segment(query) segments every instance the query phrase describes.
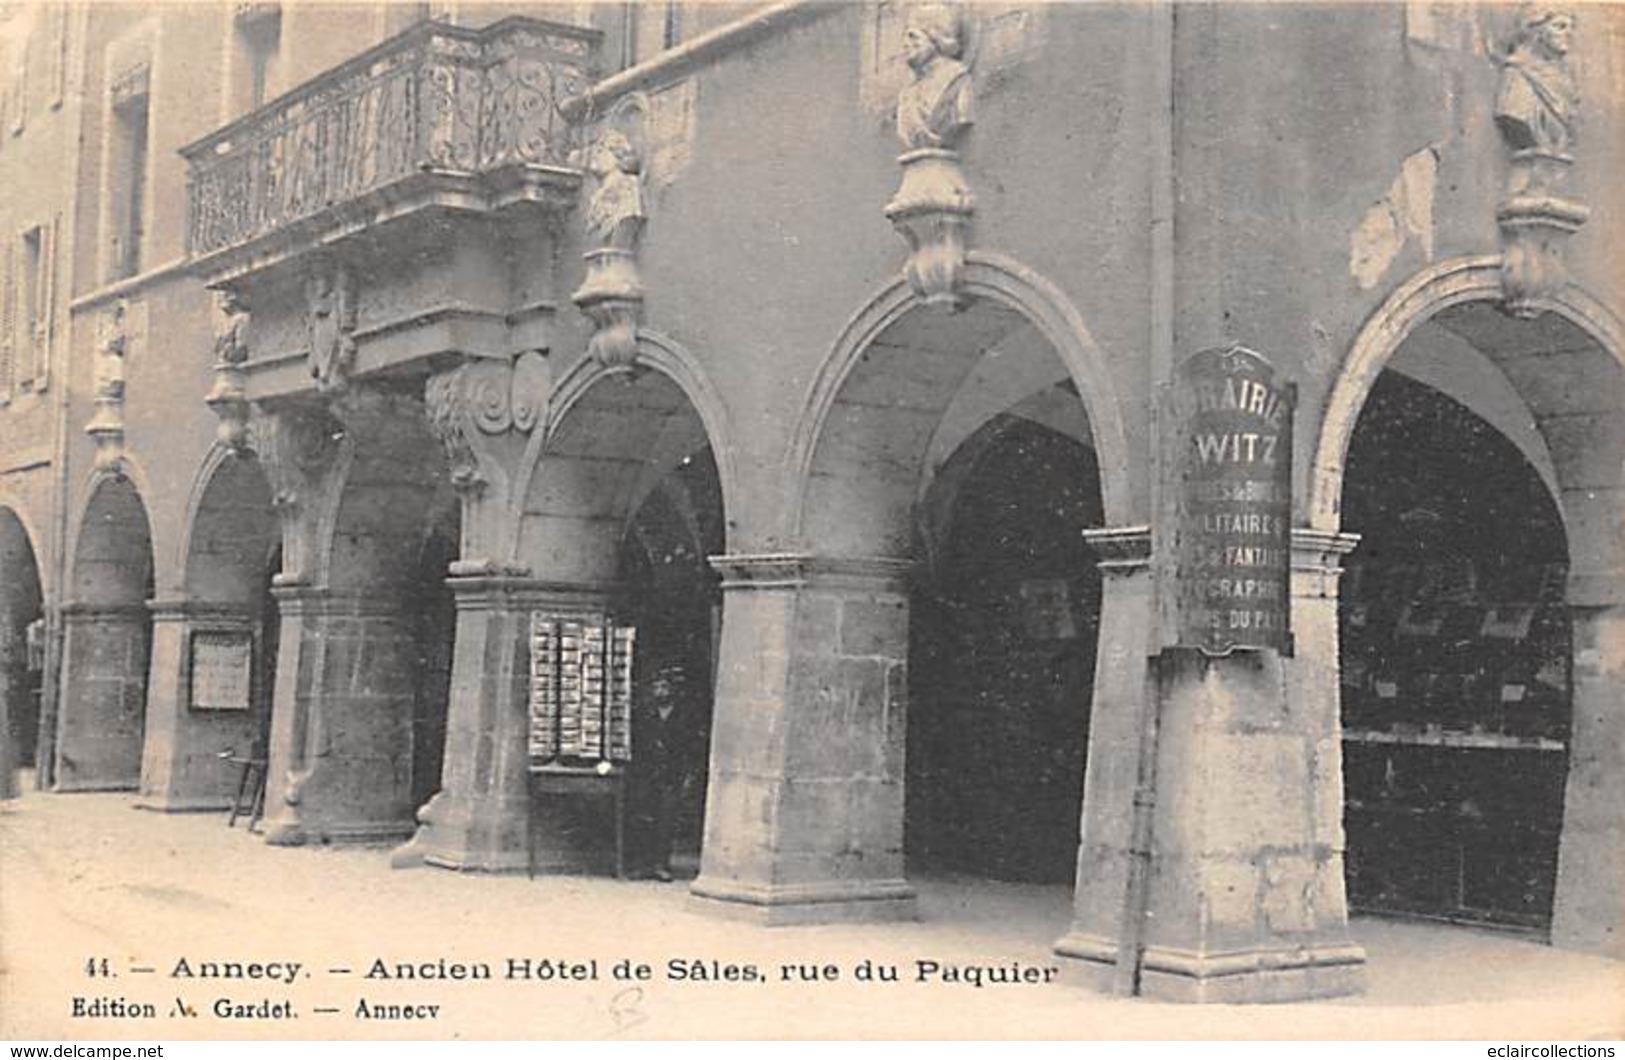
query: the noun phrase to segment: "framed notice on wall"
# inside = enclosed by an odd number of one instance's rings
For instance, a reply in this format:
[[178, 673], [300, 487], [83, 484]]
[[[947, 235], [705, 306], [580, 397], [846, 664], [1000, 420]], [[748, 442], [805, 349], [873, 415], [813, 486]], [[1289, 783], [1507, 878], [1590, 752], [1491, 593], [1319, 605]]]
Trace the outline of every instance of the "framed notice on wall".
[[252, 676], [252, 634], [246, 631], [199, 631], [192, 634], [190, 645], [190, 707], [195, 710], [228, 711], [248, 711], [251, 706]]

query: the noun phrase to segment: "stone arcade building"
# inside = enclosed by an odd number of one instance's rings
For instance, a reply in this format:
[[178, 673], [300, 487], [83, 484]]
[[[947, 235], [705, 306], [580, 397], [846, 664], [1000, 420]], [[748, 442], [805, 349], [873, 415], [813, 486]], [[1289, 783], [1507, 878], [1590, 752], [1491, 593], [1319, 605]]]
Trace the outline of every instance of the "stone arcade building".
[[[1360, 5], [765, 4], [15, 5], [4, 14], [4, 321], [0, 336], [0, 680], [8, 752], [49, 792], [130, 789], [153, 811], [225, 808], [239, 777], [220, 752], [266, 749], [266, 842], [399, 841], [396, 863], [491, 871], [601, 871], [605, 830], [590, 801], [534, 795], [530, 773], [531, 614], [608, 615], [638, 627], [641, 659], [682, 670], [689, 696], [674, 841], [694, 861], [693, 909], [778, 923], [913, 916], [911, 874], [939, 870], [1071, 884], [1075, 911], [1055, 951], [1115, 987], [1189, 1000], [1291, 999], [1356, 991], [1364, 959], [1346, 924], [1354, 907], [1499, 923], [1569, 946], [1625, 957], [1625, 339], [1618, 173], [1625, 170], [1625, 11], [1410, 3]], [[1185, 520], [1173, 379], [1199, 349], [1256, 350], [1296, 392], [1288, 521], [1215, 562], [1272, 567], [1289, 590], [1291, 641], [1211, 656], [1182, 639]]]

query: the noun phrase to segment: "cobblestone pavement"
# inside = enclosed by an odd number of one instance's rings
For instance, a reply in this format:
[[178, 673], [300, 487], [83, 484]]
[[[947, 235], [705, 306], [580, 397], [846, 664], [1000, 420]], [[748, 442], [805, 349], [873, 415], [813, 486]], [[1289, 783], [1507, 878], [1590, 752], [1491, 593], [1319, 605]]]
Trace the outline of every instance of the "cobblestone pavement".
[[[0, 1038], [467, 1038], [632, 1037], [1435, 1038], [1530, 1039], [1619, 1038], [1625, 1030], [1625, 964], [1468, 929], [1358, 920], [1354, 933], [1369, 951], [1369, 990], [1361, 997], [1313, 1004], [1191, 1007], [1103, 996], [1066, 982], [973, 985], [973, 968], [1009, 970], [1041, 980], [1054, 962], [1048, 946], [1067, 926], [1066, 890], [969, 880], [926, 880], [920, 923], [768, 929], [711, 919], [688, 910], [682, 885], [592, 879], [467, 876], [431, 869], [391, 870], [384, 849], [274, 849], [216, 815], [164, 815], [135, 810], [128, 795], [31, 795], [0, 805]], [[491, 971], [491, 980], [365, 978], [374, 961], [427, 965], [424, 972]], [[87, 1011], [150, 1002], [158, 1018], [72, 1017], [76, 997]], [[898, 969], [897, 983], [856, 981], [865, 961]], [[649, 964], [651, 979], [640, 983], [614, 977], [618, 961]], [[545, 962], [562, 963], [597, 979], [541, 979]], [[207, 962], [237, 962], [244, 978], [204, 978]], [[728, 981], [728, 967], [753, 966], [765, 981]], [[927, 982], [917, 982], [921, 960], [940, 966]], [[532, 978], [506, 979], [511, 962]]]

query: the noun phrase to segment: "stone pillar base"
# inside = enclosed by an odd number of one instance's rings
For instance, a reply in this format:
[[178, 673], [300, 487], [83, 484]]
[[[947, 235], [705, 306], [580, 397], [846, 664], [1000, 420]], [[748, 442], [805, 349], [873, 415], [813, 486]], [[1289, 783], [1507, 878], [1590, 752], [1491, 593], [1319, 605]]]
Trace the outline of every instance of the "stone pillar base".
[[293, 584], [275, 587], [282, 623], [270, 746], [264, 822], [266, 841], [272, 845], [393, 843], [407, 839], [414, 830], [410, 789], [413, 636], [410, 617], [399, 602]]
[[172, 812], [229, 809], [241, 778], [241, 767], [229, 763], [228, 756], [246, 754], [255, 743], [261, 708], [251, 701], [246, 710], [194, 710], [191, 706], [191, 649], [196, 636], [223, 633], [254, 638], [254, 623], [245, 606], [181, 599], [149, 601], [152, 618], [151, 666], [148, 680], [141, 781], [137, 807]]
[[107, 781], [92, 779], [63, 779], [59, 778], [50, 790], [55, 793], [64, 794], [81, 793], [132, 792], [138, 790], [138, 781]]
[[1067, 985], [1076, 986], [1101, 994], [1114, 994], [1128, 992], [1121, 980], [1121, 973], [1118, 967], [1118, 945], [1114, 940], [1076, 931], [1072, 931], [1054, 943], [1053, 952], [1061, 959], [1061, 981]]
[[915, 889], [905, 880], [826, 881], [817, 883], [756, 886], [701, 876], [690, 887], [689, 906], [697, 912], [728, 919], [742, 920], [767, 926], [780, 926], [830, 923], [910, 921], [919, 919]]
[[421, 826], [414, 837], [391, 854], [391, 865], [395, 868], [430, 866], [458, 871], [493, 873], [519, 873], [529, 869], [526, 834], [529, 807], [525, 801], [502, 797], [456, 798], [441, 791], [417, 814]]
[[691, 888], [697, 903], [716, 911], [772, 924], [913, 918], [914, 893], [903, 877], [903, 742], [906, 725], [907, 602], [904, 563], [883, 557], [818, 557], [780, 554], [711, 557], [722, 575], [725, 604], [701, 876]]
[[1344, 996], [1358, 993], [1364, 988], [1364, 951], [1360, 946], [1351, 944], [1319, 948], [1275, 948], [1205, 954], [1159, 947], [1145, 950], [1140, 977], [1140, 995], [1173, 1002], [1230, 1004], [1284, 1002]]
[[263, 823], [265, 843], [275, 846], [297, 846], [313, 844], [330, 845], [371, 845], [399, 843], [412, 835], [413, 827], [410, 823], [397, 821], [361, 822], [323, 822], [317, 827], [313, 828], [297, 822], [282, 821], [268, 822]]
[[141, 775], [151, 637], [148, 611], [144, 604], [97, 605], [63, 604], [64, 638], [59, 707], [55, 745], [55, 792], [119, 791], [138, 790]]
[[[1353, 995], [1364, 990], [1365, 953], [1357, 944], [1303, 948], [1284, 947], [1206, 954], [1164, 947], [1148, 948], [1143, 955], [1138, 987], [1140, 996], [1181, 1003], [1276, 1003]], [[1103, 994], [1123, 994], [1133, 991], [1118, 964], [1118, 947], [1113, 940], [1075, 933], [1063, 937], [1055, 945], [1055, 953], [1064, 959], [1062, 981]]]
[[134, 803], [135, 809], [166, 813], [195, 813], [229, 811], [233, 804], [233, 799], [228, 797], [223, 799], [215, 796], [195, 796], [165, 793], [141, 795]]

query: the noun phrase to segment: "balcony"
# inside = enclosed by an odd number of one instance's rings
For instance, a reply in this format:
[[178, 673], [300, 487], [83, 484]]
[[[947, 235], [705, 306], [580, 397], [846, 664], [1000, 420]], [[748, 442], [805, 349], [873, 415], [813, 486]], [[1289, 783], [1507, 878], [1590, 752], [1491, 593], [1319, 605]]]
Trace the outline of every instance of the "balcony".
[[427, 207], [493, 211], [520, 202], [565, 209], [573, 200], [580, 174], [566, 165], [574, 130], [560, 114], [560, 104], [590, 87], [598, 35], [595, 30], [514, 17], [478, 30], [425, 22], [346, 62], [182, 150], [190, 169], [189, 253], [195, 264], [216, 275], [252, 268]]

